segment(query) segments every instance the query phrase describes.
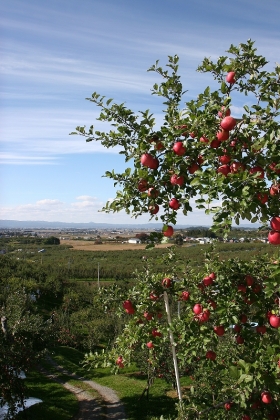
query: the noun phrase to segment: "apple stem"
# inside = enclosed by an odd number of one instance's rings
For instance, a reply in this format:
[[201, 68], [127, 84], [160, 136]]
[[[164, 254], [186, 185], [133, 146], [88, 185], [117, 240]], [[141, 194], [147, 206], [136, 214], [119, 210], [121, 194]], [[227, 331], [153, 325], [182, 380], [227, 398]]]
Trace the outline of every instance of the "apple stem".
[[[180, 384], [179, 373], [177, 359], [175, 350], [175, 346], [173, 333], [171, 329], [169, 329], [170, 343], [171, 343], [173, 360], [175, 373], [179, 402], [181, 403], [182, 401], [181, 385]], [[165, 290], [164, 293], [164, 299], [167, 316], [169, 326], [171, 326], [172, 321], [171, 320], [170, 308], [168, 298], [167, 292]]]

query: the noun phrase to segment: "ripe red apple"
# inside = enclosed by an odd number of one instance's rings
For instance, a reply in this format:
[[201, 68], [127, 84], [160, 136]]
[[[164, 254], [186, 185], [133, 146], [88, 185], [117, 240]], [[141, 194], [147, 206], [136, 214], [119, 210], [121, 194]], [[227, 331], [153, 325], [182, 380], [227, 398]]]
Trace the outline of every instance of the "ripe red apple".
[[262, 288], [260, 284], [255, 284], [252, 288], [253, 292], [256, 293], [260, 293], [262, 290]]
[[267, 329], [265, 325], [264, 327], [263, 325], [261, 326], [257, 326], [256, 328], [256, 332], [260, 334], [265, 334]]
[[280, 216], [276, 217], [273, 217], [270, 221], [270, 225], [273, 230], [280, 231]]
[[198, 315], [198, 321], [201, 323], [207, 322], [208, 321], [210, 317], [210, 313], [209, 309], [204, 309], [203, 312]]
[[215, 352], [210, 350], [208, 352], [207, 350], [206, 357], [207, 358], [210, 360], [215, 360], [217, 356]]
[[262, 204], [266, 204], [268, 202], [268, 198], [269, 198], [267, 193], [258, 193], [256, 196], [258, 199]]
[[180, 300], [181, 300], [185, 301], [189, 299], [190, 293], [187, 291], [182, 291], [180, 298]]
[[218, 166], [217, 173], [220, 173], [224, 175], [225, 176], [226, 176], [231, 172], [230, 170], [230, 166], [225, 164], [223, 165], [219, 167]]
[[215, 149], [219, 147], [221, 142], [219, 141], [221, 140], [215, 139], [211, 141], [210, 146], [210, 147]]
[[174, 231], [173, 227], [169, 225], [168, 225], [166, 229], [163, 230], [163, 235], [167, 237], [171, 237], [173, 235]]
[[154, 198], [158, 197], [159, 193], [159, 192], [156, 188], [152, 187], [151, 186], [148, 190], [148, 196], [152, 198]]
[[212, 272], [209, 274], [209, 277], [213, 279], [214, 281], [216, 278], [216, 273]]
[[204, 160], [203, 156], [199, 155], [197, 158], [197, 162], [199, 165], [203, 165], [204, 161]]
[[196, 163], [192, 163], [188, 168], [189, 173], [191, 174], [195, 173], [199, 168], [200, 170], [200, 166]]
[[231, 403], [225, 403], [224, 406], [225, 409], [229, 411], [231, 408]]
[[205, 286], [209, 286], [213, 284], [213, 278], [209, 276], [207, 276], [203, 278], [203, 282]]
[[154, 292], [151, 292], [150, 295], [150, 299], [154, 301], [155, 301], [159, 299], [159, 295], [158, 297]]
[[231, 173], [237, 173], [242, 172], [245, 170], [245, 166], [242, 163], [235, 161], [230, 165], [230, 169]]
[[147, 190], [148, 188], [148, 183], [145, 179], [141, 179], [138, 184], [138, 190], [141, 192], [143, 192]]
[[197, 315], [199, 315], [201, 312], [202, 314], [203, 308], [201, 304], [195, 304], [193, 308], [193, 312]]
[[170, 288], [172, 283], [171, 279], [169, 278], [164, 278], [162, 281], [162, 286], [165, 288]]
[[151, 341], [150, 341], [146, 344], [149, 349], [153, 348], [154, 346], [153, 342]]
[[280, 245], [280, 232], [275, 230], [271, 230], [268, 235], [268, 240], [270, 244], [275, 245]]
[[248, 286], [252, 286], [254, 282], [254, 278], [250, 275], [246, 275], [245, 278], [245, 280]]
[[211, 299], [208, 300], [208, 301], [210, 305], [213, 309], [216, 309], [217, 307], [217, 303]]
[[243, 344], [244, 342], [244, 338], [242, 336], [238, 335], [237, 334], [236, 339], [237, 344]]
[[149, 321], [153, 319], [153, 314], [146, 311], [145, 311], [143, 315], [145, 319]]
[[149, 212], [152, 214], [157, 214], [159, 210], [159, 206], [156, 204], [149, 206]]
[[272, 327], [276, 328], [280, 328], [280, 316], [276, 315], [271, 315], [269, 319], [269, 322]]
[[277, 174], [280, 174], [280, 168], [277, 169], [276, 166], [278, 165], [274, 162], [269, 165], [269, 169]]
[[262, 402], [266, 404], [270, 404], [272, 401], [272, 396], [270, 392], [269, 391], [265, 391], [261, 393], [261, 398]]
[[251, 417], [248, 415], [243, 415], [241, 420], [251, 420]]
[[130, 314], [134, 314], [135, 312], [135, 310], [131, 301], [129, 300], [127, 300], [123, 302], [123, 308], [124, 308], [126, 313]]
[[274, 184], [272, 185], [271, 186], [269, 192], [271, 196], [279, 195], [280, 193], [280, 184]]
[[206, 136], [202, 135], [204, 136], [200, 137], [200, 142], [205, 143], [209, 143], [209, 140]]
[[245, 285], [243, 284], [239, 284], [237, 287], [237, 289], [239, 292], [246, 293], [247, 290]]
[[231, 115], [231, 111], [228, 107], [227, 110], [223, 105], [220, 111], [218, 111], [218, 115], [221, 119], [222, 118], [226, 116], [230, 116]]
[[173, 209], [174, 210], [178, 210], [180, 206], [180, 202], [175, 198], [172, 198], [169, 202], [169, 207]]
[[142, 165], [147, 167], [151, 169], [157, 169], [159, 165], [159, 163], [158, 159], [151, 155], [152, 154], [146, 153], [142, 155], [140, 160]]
[[225, 116], [227, 117], [223, 118], [220, 124], [220, 125], [222, 129], [228, 131], [232, 130], [235, 126], [236, 124], [236, 120], [231, 116]]
[[237, 324], [233, 326], [233, 328], [234, 332], [238, 333], [242, 330], [242, 326]]
[[263, 168], [259, 166], [254, 166], [256, 167], [252, 167], [249, 171], [250, 174], [254, 174], [258, 173], [257, 178], [263, 179], [264, 177], [264, 172]]
[[234, 84], [236, 81], [235, 77], [235, 73], [234, 71], [230, 71], [226, 76], [226, 82], [228, 82], [230, 84]]
[[244, 324], [245, 322], [246, 324], [248, 319], [247, 316], [245, 314], [242, 314], [240, 317], [240, 322]]
[[216, 326], [214, 327], [214, 331], [218, 336], [222, 336], [226, 333], [225, 332], [224, 326], [220, 325], [222, 326]]
[[178, 176], [180, 175], [173, 174], [170, 179], [170, 181], [172, 185], [176, 185], [183, 186], [184, 182], [184, 177], [182, 176]]
[[223, 155], [219, 157], [219, 160], [222, 165], [224, 165], [228, 164], [231, 160], [231, 156], [227, 155]]
[[156, 329], [158, 328], [154, 328], [152, 331], [152, 335], [155, 337], [160, 337], [163, 335]]
[[173, 146], [173, 151], [179, 156], [183, 156], [186, 152], [186, 148], [184, 146], [183, 142], [177, 141], [179, 142], [176, 142]]
[[216, 133], [216, 137], [219, 142], [227, 140], [229, 137], [229, 131], [227, 130], [220, 130]]

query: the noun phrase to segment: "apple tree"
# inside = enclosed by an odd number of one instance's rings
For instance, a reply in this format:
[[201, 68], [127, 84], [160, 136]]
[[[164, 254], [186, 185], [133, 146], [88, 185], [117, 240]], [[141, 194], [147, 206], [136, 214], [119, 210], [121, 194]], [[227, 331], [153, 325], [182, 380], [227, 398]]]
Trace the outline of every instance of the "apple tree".
[[[270, 223], [269, 243], [276, 246], [280, 244], [280, 213], [279, 209], [280, 187], [280, 125], [279, 121], [280, 93], [280, 66], [276, 66], [274, 70], [267, 70], [268, 61], [258, 54], [253, 42], [249, 40], [238, 46], [231, 45], [226, 56], [222, 56], [215, 62], [206, 57], [198, 68], [198, 72], [207, 72], [213, 75], [216, 91], [208, 87], [195, 98], [183, 103], [184, 91], [178, 71], [179, 56], [169, 56], [166, 69], [160, 67], [158, 62], [149, 69], [160, 75], [162, 82], [153, 86], [152, 94], [164, 98], [163, 124], [158, 126], [150, 110], [136, 113], [126, 107], [95, 93], [88, 99], [102, 109], [98, 120], [111, 123], [112, 129], [107, 133], [79, 126], [73, 134], [81, 134], [88, 141], [100, 141], [105, 148], [118, 147], [129, 165], [122, 174], [107, 170], [106, 175], [121, 187], [113, 201], [108, 202], [103, 210], [109, 212], [125, 211], [135, 217], [147, 212], [151, 219], [161, 220], [163, 224], [162, 234], [154, 236], [154, 240], [173, 235], [179, 211], [187, 216], [195, 207], [213, 215], [213, 230], [223, 229], [225, 233], [234, 221], [247, 220], [251, 222]], [[267, 259], [259, 258], [249, 263], [241, 260], [219, 261], [214, 253], [205, 261], [205, 273], [177, 272], [178, 264], [175, 257], [170, 258], [168, 269], [161, 279], [151, 270], [146, 272], [144, 281], [138, 282], [124, 302], [124, 309], [131, 318], [115, 346], [125, 354], [118, 355], [117, 366], [121, 367], [128, 356], [125, 348], [133, 350], [136, 343], [149, 348], [151, 353], [164, 350], [163, 342], [170, 339], [176, 375], [180, 376], [183, 369], [192, 369], [194, 383], [184, 409], [179, 395], [181, 412], [185, 410], [185, 418], [231, 418], [279, 418], [279, 331], [280, 323], [279, 300], [279, 260], [274, 265]], [[151, 316], [147, 302], [155, 308], [160, 304], [161, 310], [164, 299], [167, 317], [159, 331], [156, 323], [145, 329], [147, 319], [145, 313]], [[185, 300], [180, 316], [170, 318], [169, 303]], [[161, 333], [147, 342], [148, 335], [154, 328]], [[235, 116], [232, 108], [240, 103], [246, 104]], [[135, 329], [135, 316], [141, 326]], [[150, 321], [157, 319], [154, 310]], [[159, 353], [154, 359], [162, 358]]]

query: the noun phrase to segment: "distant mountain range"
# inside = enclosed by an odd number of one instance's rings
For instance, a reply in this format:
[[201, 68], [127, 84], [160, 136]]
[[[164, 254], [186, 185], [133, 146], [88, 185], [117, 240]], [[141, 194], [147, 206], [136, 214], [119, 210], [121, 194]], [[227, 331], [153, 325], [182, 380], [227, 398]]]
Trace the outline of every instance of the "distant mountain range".
[[[147, 229], [148, 226], [150, 230], [151, 229], [162, 229], [162, 223], [136, 224], [121, 224], [99, 223], [92, 222], [86, 223], [57, 222], [37, 221], [29, 221], [7, 220], [0, 220], [0, 229], [86, 229], [134, 229]], [[208, 228], [211, 226], [191, 225], [176, 225], [176, 229], [180, 229], [194, 227], [199, 227]], [[244, 228], [249, 228], [254, 229], [260, 226], [259, 224], [243, 224], [239, 227]]]

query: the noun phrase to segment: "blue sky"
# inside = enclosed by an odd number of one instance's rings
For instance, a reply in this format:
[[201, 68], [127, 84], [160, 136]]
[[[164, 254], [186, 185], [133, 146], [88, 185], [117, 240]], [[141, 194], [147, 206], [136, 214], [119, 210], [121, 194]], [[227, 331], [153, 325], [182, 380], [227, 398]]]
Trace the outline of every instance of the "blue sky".
[[[196, 69], [206, 55], [214, 59], [224, 54], [231, 44], [238, 44], [250, 38], [255, 41], [259, 53], [264, 55], [271, 63], [280, 62], [280, 4], [279, 0], [258, 1], [254, 0], [233, 0], [229, 2], [202, 0], [48, 0], [9, 0], [0, 4], [1, 47], [0, 84], [1, 99], [0, 134], [1, 186], [0, 193], [0, 219], [124, 223], [148, 223], [149, 217], [144, 215], [136, 220], [123, 213], [109, 215], [98, 212], [107, 200], [115, 196], [113, 182], [101, 176], [108, 170], [122, 171], [126, 166], [116, 151], [109, 151], [97, 143], [86, 143], [82, 137], [68, 135], [78, 125], [94, 125], [96, 129], [103, 128], [96, 119], [98, 111], [94, 105], [84, 99], [96, 91], [117, 101], [122, 102], [135, 111], [150, 109], [160, 121], [162, 106], [158, 99], [150, 95], [151, 86], [159, 80], [155, 73], [145, 71], [158, 59], [163, 66], [169, 55], [179, 54], [180, 60], [180, 70], [184, 87], [188, 92], [186, 100], [196, 96], [212, 81], [208, 75], [197, 73]], [[201, 212], [195, 211], [187, 217], [179, 215], [178, 224], [210, 224], [210, 220]], [[236, 115], [243, 104], [236, 102]]]

